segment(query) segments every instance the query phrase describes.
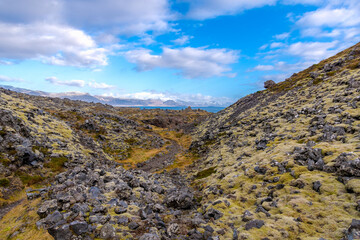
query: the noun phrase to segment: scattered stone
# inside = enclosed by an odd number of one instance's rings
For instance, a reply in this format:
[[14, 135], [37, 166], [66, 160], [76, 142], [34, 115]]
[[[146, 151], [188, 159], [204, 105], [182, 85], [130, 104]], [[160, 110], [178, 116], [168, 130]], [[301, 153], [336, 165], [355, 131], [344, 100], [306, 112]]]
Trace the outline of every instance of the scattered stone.
[[205, 212], [204, 217], [205, 219], [209, 219], [214, 218], [212, 219], [216, 220], [222, 217], [223, 215], [223, 213], [222, 213], [218, 210], [211, 208]]
[[98, 236], [102, 239], [108, 239], [106, 240], [114, 239], [116, 235], [116, 231], [114, 227], [110, 224], [105, 224], [100, 230], [100, 236]]
[[245, 228], [245, 230], [249, 230], [253, 228], [258, 228], [258, 229], [262, 227], [265, 224], [264, 221], [256, 219], [257, 220], [252, 220], [246, 223]]
[[129, 223], [128, 227], [130, 228], [128, 229], [134, 230], [138, 228], [139, 226], [139, 224], [135, 222], [130, 222], [132, 223]]
[[314, 182], [313, 183], [313, 190], [319, 193], [320, 193], [320, 188], [322, 184], [321, 185], [320, 181], [316, 181]]
[[69, 226], [70, 226], [70, 228], [75, 234], [80, 235], [87, 232], [88, 230], [88, 224], [86, 222], [82, 221], [73, 221], [75, 222], [71, 222]]
[[42, 203], [37, 212], [38, 215], [42, 218], [46, 217], [48, 214], [56, 210], [57, 210], [58, 207], [57, 200], [55, 199], [51, 200], [48, 200]]

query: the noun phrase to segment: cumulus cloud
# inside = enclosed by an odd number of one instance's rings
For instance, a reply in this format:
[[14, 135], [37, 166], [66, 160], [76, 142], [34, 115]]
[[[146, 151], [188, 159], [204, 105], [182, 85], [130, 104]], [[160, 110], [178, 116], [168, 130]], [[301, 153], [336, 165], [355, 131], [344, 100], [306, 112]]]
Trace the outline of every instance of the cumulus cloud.
[[277, 0], [251, 0], [253, 1], [245, 0], [187, 0], [181, 0], [184, 2], [188, 2], [190, 6], [189, 8], [188, 17], [194, 19], [202, 20], [219, 16], [224, 15], [233, 15], [246, 10], [261, 7], [268, 5], [272, 5], [276, 4]]
[[274, 66], [272, 65], [258, 65], [251, 70], [253, 71], [269, 71], [274, 70]]
[[[154, 42], [153, 36], [146, 33], [156, 34], [172, 30], [170, 22], [176, 16], [171, 12], [169, 1], [165, 0], [90, 0], [33, 0], [30, 5], [27, 0], [1, 0], [0, 5], [0, 59], [19, 60], [32, 59], [41, 60], [46, 63], [65, 66], [86, 67], [94, 67], [108, 65], [107, 57], [117, 51], [116, 47], [120, 40], [116, 36], [122, 35], [131, 36], [143, 36], [141, 43], [150, 44]], [[1, 60], [0, 65], [5, 61]]]
[[1, 60], [0, 58], [0, 65], [12, 65], [13, 63], [13, 62], [5, 60]]
[[87, 86], [88, 87], [95, 89], [100, 89], [104, 90], [115, 89], [116, 87], [117, 86], [107, 84], [102, 82], [99, 83], [95, 81], [87, 82], [83, 80], [60, 80], [56, 77], [52, 76], [54, 77], [49, 77], [44, 80], [52, 84], [57, 85], [67, 86], [78, 87], [82, 88]]
[[31, 0], [31, 4], [28, 0], [0, 0], [0, 20], [3, 21], [13, 23], [23, 23], [44, 21], [47, 22], [57, 22], [61, 21], [61, 15], [63, 8], [62, 1], [58, 0]]
[[279, 61], [272, 65], [258, 65], [250, 70], [251, 71], [276, 71], [289, 72], [293, 72], [301, 70], [310, 66], [316, 62], [314, 61], [302, 61], [295, 63], [290, 64], [283, 61]]
[[297, 42], [292, 44], [285, 50], [288, 54], [301, 57], [308, 60], [321, 60], [335, 54], [338, 50], [338, 48], [336, 48], [338, 41], [333, 41], [331, 42]]
[[270, 44], [270, 48], [279, 48], [285, 46], [285, 44], [281, 42], [274, 42]]
[[198, 48], [186, 47], [177, 49], [163, 48], [163, 52], [159, 55], [151, 54], [151, 50], [143, 49], [129, 51], [125, 54], [126, 58], [132, 63], [136, 63], [138, 71], [144, 71], [151, 70], [155, 68], [162, 68], [175, 69], [180, 71], [180, 74], [187, 78], [207, 78], [217, 76], [235, 77], [235, 74], [230, 72], [232, 70], [229, 65], [238, 61], [239, 56], [237, 51], [235, 51], [224, 49], [214, 49]]
[[143, 33], [149, 31], [166, 31], [170, 28], [168, 21], [175, 17], [171, 14], [168, 0], [134, 0], [130, 1], [126, 0], [94, 0], [90, 1], [86, 0], [62, 0], [64, 7], [63, 11], [66, 19], [70, 24], [81, 27], [98, 28], [109, 28], [116, 33], [133, 35]]
[[273, 36], [278, 40], [283, 40], [289, 37], [290, 35], [290, 33], [288, 32], [287, 32]]
[[66, 65], [82, 67], [89, 67], [108, 64], [107, 63], [106, 49], [98, 47], [92, 37], [80, 30], [75, 29], [71, 27], [60, 25], [51, 25], [43, 23], [31, 24], [17, 24], [1, 23], [0, 21], [0, 58], [23, 60], [24, 59], [40, 59], [46, 62], [57, 65]]
[[[300, 31], [300, 38], [289, 44], [284, 44], [280, 42], [267, 43], [260, 48], [261, 51], [269, 47], [272, 49], [265, 53], [264, 59], [278, 59], [278, 63], [266, 66], [262, 64], [252, 69], [253, 70], [264, 71], [277, 70], [286, 72], [295, 71], [328, 57], [360, 41], [360, 2], [356, 0], [343, 0], [345, 1], [329, 0], [322, 1], [314, 0], [307, 0], [303, 1], [297, 0], [283, 0], [282, 4], [310, 4], [319, 6], [316, 10], [307, 12], [299, 16], [291, 15], [294, 22], [293, 31]], [[292, 64], [287, 63], [283, 64], [279, 64], [284, 57], [288, 57], [289, 55], [298, 61], [298, 63]], [[281, 40], [294, 41], [288, 38], [292, 32], [273, 36], [276, 40]], [[306, 41], [301, 39], [306, 37]]]
[[12, 23], [29, 23], [36, 22], [59, 23], [66, 24], [75, 27], [84, 28], [94, 30], [106, 30], [120, 34], [127, 34], [131, 35], [143, 33], [147, 31], [165, 31], [170, 28], [168, 21], [174, 18], [170, 10], [169, 2], [166, 0], [131, 0], [133, 1], [122, 0], [32, 0], [30, 5], [28, 0], [2, 0], [0, 3], [0, 20]]
[[265, 44], [263, 45], [258, 49], [261, 50], [266, 50], [264, 49], [268, 48], [269, 44]]
[[360, 32], [355, 30], [360, 28], [360, 2], [355, 0], [347, 0], [343, 1], [327, 0], [329, 1], [324, 1], [322, 6], [316, 10], [308, 12], [299, 17], [299, 18], [296, 22], [297, 27], [299, 27], [303, 36], [306, 37], [324, 38], [329, 38], [342, 40], [349, 41], [350, 38], [358, 36]]
[[19, 78], [15, 78], [6, 76], [0, 75], [0, 82], [23, 82], [24, 80]]
[[314, 27], [319, 26], [336, 27], [340, 26], [345, 27], [349, 27], [358, 25], [360, 23], [360, 19], [359, 10], [355, 8], [352, 9], [348, 8], [339, 8], [331, 9], [327, 8], [323, 8], [315, 11], [309, 12], [305, 14], [297, 21], [297, 24], [303, 26], [309, 26]]
[[83, 80], [60, 80], [56, 77], [49, 77], [45, 79], [45, 80], [52, 84], [57, 85], [69, 86], [78, 87], [84, 87], [85, 85], [85, 81]]
[[298, 4], [307, 5], [320, 5], [324, 3], [324, 0], [283, 0], [282, 3], [285, 4], [294, 5]]
[[116, 86], [107, 84], [105, 83], [98, 83], [94, 81], [90, 82], [88, 84], [89, 87], [97, 89], [112, 89], [116, 88]]
[[190, 39], [191, 39], [194, 37], [185, 35], [181, 37], [172, 41], [174, 43], [177, 45], [184, 45], [188, 43], [189, 43]]

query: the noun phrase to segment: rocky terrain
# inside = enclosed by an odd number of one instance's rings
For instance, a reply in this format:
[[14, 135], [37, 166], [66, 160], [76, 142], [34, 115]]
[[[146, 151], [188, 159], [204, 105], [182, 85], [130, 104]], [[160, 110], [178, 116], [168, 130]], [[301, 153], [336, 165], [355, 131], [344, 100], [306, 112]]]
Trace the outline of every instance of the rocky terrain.
[[197, 130], [196, 137], [190, 148], [204, 157], [195, 164], [198, 171], [193, 184], [203, 195], [201, 203], [204, 209], [214, 208], [223, 214], [219, 221], [211, 225], [215, 231], [225, 230], [225, 234], [220, 238], [229, 239], [358, 239], [360, 212], [360, 158], [360, 44], [359, 44], [292, 76], [277, 85], [267, 81], [266, 90], [246, 96], [231, 106], [205, 121]]
[[216, 114], [188, 109], [181, 111], [145, 110], [118, 108], [107, 105], [28, 95], [0, 89], [0, 221], [0, 239], [223, 239], [358, 239], [360, 235], [360, 43], [277, 84], [270, 80], [265, 83], [266, 90], [246, 96], [226, 109]]
[[[186, 180], [177, 169], [168, 173], [155, 174], [156, 171], [178, 167], [182, 168], [191, 163], [192, 155], [187, 153], [191, 140], [188, 134], [200, 120], [209, 115], [206, 111], [188, 109], [181, 111], [147, 110], [117, 108], [107, 105], [33, 96], [1, 89], [0, 128], [0, 147], [1, 151], [0, 166], [0, 239], [53, 239], [86, 238], [123, 239], [138, 238], [147, 233], [155, 237], [185, 235], [196, 226], [203, 222], [203, 215], [197, 217], [196, 202], [193, 191]], [[74, 230], [75, 223], [79, 223], [83, 230]], [[152, 127], [147, 123], [154, 119]]]

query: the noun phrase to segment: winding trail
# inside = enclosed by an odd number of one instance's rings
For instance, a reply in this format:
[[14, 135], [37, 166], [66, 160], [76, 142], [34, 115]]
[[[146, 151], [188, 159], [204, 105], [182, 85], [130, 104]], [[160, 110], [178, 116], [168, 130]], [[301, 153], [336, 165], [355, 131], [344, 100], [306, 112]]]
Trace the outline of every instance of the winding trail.
[[171, 145], [167, 146], [165, 153], [164, 151], [159, 153], [145, 162], [139, 163], [137, 165], [137, 169], [139, 169], [148, 172], [155, 172], [161, 170], [174, 163], [176, 156], [182, 149], [182, 148], [178, 143], [177, 141], [170, 139], [166, 139], [166, 140], [171, 142]]
[[0, 207], [0, 220], [9, 212], [15, 207], [22, 203], [24, 200], [25, 199], [20, 199], [22, 200], [19, 200], [10, 204], [7, 205], [3, 207]]

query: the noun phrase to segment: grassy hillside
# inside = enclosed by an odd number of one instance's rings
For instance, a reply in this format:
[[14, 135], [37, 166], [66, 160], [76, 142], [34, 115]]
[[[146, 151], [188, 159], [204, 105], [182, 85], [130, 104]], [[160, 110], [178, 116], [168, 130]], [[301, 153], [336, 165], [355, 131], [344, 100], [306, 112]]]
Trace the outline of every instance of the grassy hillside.
[[198, 127], [197, 138], [192, 144], [191, 149], [203, 157], [195, 165], [198, 170], [193, 172], [194, 185], [203, 192], [202, 206], [204, 210], [211, 207], [220, 211], [225, 215], [212, 227], [218, 231], [225, 228], [224, 239], [231, 239], [234, 233], [238, 233], [239, 239], [317, 239], [321, 237], [327, 239], [339, 239], [345, 236], [345, 232], [349, 227], [353, 219], [360, 219], [359, 204], [360, 182], [359, 177], [360, 131], [360, 43], [353, 47], [315, 65], [266, 90], [246, 96], [228, 108], [213, 116]]

